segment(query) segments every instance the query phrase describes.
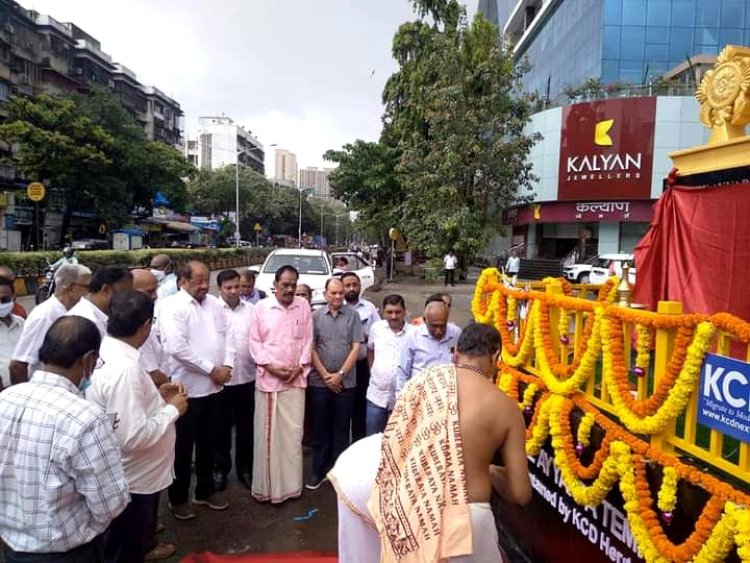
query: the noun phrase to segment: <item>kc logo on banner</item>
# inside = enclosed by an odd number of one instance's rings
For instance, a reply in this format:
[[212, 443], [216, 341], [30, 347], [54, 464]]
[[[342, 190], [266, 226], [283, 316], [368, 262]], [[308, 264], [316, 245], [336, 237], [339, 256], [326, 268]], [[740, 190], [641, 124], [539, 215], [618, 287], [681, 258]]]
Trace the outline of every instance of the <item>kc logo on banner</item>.
[[744, 442], [750, 442], [750, 364], [733, 359], [708, 353], [705, 358], [701, 373], [698, 406], [698, 422]]

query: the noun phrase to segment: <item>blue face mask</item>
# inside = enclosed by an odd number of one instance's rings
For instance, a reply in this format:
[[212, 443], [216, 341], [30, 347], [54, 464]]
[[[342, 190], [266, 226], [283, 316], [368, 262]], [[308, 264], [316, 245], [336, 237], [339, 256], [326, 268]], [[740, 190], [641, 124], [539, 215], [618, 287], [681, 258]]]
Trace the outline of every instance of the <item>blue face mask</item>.
[[81, 379], [78, 384], [78, 388], [81, 393], [84, 393], [87, 388], [91, 385], [91, 381], [90, 376], [86, 376], [85, 371], [84, 369], [83, 374], [83, 375]]

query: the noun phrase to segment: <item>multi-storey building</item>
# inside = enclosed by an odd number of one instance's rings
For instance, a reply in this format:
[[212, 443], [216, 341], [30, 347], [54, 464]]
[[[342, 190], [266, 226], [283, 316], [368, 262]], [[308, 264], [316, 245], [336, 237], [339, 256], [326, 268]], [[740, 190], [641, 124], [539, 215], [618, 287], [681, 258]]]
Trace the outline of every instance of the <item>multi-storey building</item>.
[[275, 149], [275, 179], [281, 182], [297, 185], [298, 179], [298, 173], [297, 158], [295, 154], [285, 149]]
[[239, 161], [240, 166], [249, 166], [261, 174], [265, 174], [264, 158], [265, 159], [264, 147], [252, 133], [236, 123], [230, 118], [225, 116], [215, 117], [199, 117], [199, 125], [196, 139], [188, 141], [187, 150], [187, 157], [196, 166], [206, 169], [215, 169], [230, 165], [234, 165]]
[[[493, 253], [512, 246], [523, 247], [526, 257], [561, 258], [571, 255], [614, 252], [631, 252], [650, 225], [652, 203], [662, 194], [663, 180], [671, 169], [670, 152], [707, 141], [707, 130], [698, 122], [699, 108], [693, 94], [703, 68], [710, 66], [725, 43], [750, 43], [750, 2], [739, 0], [480, 0], [479, 9], [499, 26], [503, 40], [509, 43], [517, 62], [528, 61], [530, 69], [522, 81], [526, 90], [537, 93], [541, 102], [525, 131], [543, 136], [528, 155], [536, 177], [530, 202], [504, 211], [507, 238], [494, 241]], [[580, 88], [587, 80], [592, 87]]]
[[[0, 0], [0, 121], [8, 116], [6, 103], [10, 95], [33, 96], [40, 94], [59, 95], [67, 93], [84, 92], [95, 86], [106, 88], [113, 92], [143, 127], [148, 139], [161, 141], [176, 146], [181, 146], [182, 110], [177, 102], [156, 88], [142, 85], [132, 71], [113, 61], [112, 57], [103, 51], [98, 40], [73, 23], [62, 23], [51, 16], [25, 9], [13, 0]], [[31, 245], [35, 239], [32, 233], [36, 215], [33, 206], [23, 198], [16, 197], [18, 192], [23, 190], [28, 182], [18, 174], [13, 166], [0, 166], [0, 249], [17, 250]], [[44, 202], [38, 230], [48, 234], [51, 241], [59, 238], [59, 220], [62, 203], [59, 192], [50, 188]], [[8, 154], [9, 148], [0, 146], [0, 152]], [[45, 238], [40, 235], [40, 244]]]
[[316, 197], [326, 200], [331, 198], [330, 187], [328, 178], [333, 169], [325, 168], [321, 170], [315, 167], [307, 167], [299, 170], [299, 188], [305, 190], [313, 190]]

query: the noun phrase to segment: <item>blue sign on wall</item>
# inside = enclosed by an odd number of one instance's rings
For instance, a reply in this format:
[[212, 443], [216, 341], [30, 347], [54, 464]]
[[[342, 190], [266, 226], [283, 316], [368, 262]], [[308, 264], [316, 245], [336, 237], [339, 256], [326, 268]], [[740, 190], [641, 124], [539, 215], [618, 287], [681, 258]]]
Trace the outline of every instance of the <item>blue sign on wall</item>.
[[750, 443], [750, 364], [733, 359], [708, 353], [705, 358], [701, 371], [701, 377], [698, 392], [698, 422], [742, 441]]

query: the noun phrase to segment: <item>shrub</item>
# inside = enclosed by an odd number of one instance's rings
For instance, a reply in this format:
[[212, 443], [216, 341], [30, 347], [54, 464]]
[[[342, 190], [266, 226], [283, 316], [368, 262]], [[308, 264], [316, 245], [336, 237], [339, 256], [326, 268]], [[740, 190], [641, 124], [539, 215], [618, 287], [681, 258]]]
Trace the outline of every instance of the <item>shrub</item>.
[[[219, 249], [210, 248], [206, 249], [147, 249], [127, 251], [111, 250], [75, 251], [80, 263], [92, 269], [109, 265], [118, 265], [131, 268], [148, 267], [153, 256], [160, 254], [165, 254], [169, 256], [174, 264], [178, 265], [189, 260], [199, 260], [205, 262], [210, 266], [221, 260], [227, 260], [237, 265], [260, 263], [271, 250], [267, 248], [223, 248]], [[42, 274], [49, 264], [57, 260], [60, 256], [59, 251], [40, 251], [36, 252], [0, 252], [0, 264], [9, 266], [19, 277], [33, 277]]]

